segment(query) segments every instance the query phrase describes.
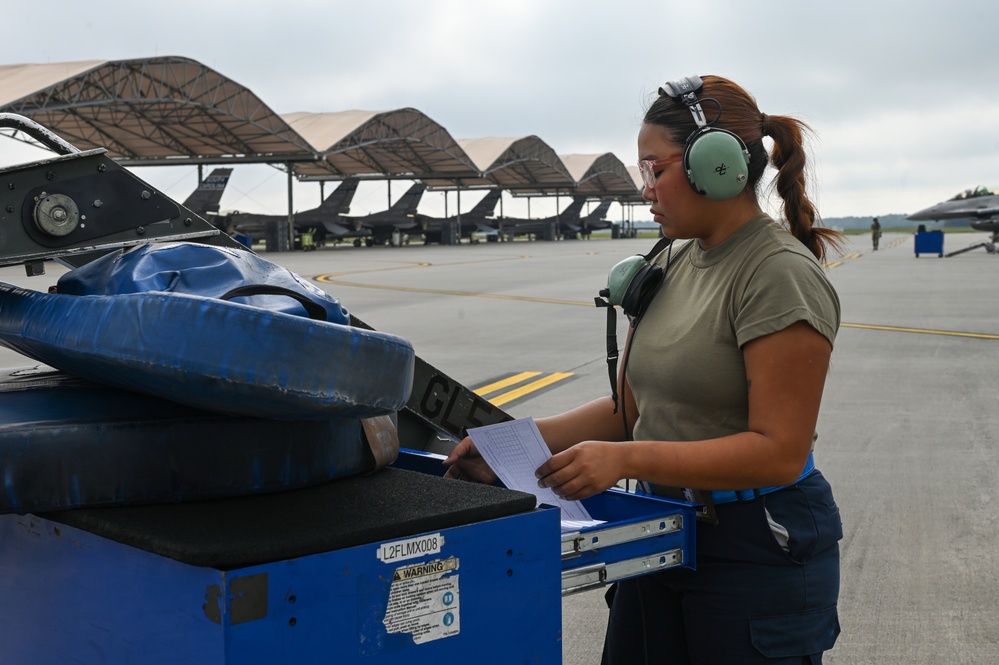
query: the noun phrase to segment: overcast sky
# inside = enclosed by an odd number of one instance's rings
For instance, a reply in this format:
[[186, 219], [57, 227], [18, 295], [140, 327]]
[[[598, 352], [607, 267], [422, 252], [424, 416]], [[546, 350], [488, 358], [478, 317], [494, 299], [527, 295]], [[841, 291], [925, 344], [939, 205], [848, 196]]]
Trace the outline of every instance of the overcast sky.
[[[447, 129], [455, 139], [536, 135], [560, 154], [612, 152], [627, 165], [636, 161], [636, 137], [642, 113], [661, 82], [693, 73], [725, 75], [753, 93], [764, 113], [796, 115], [815, 129], [813, 194], [824, 217], [881, 215], [913, 212], [975, 185], [999, 185], [999, 3], [989, 0], [881, 0], [818, 2], [807, 0], [494, 0], [169, 1], [34, 0], [27, 9], [5, 13], [0, 64], [126, 59], [172, 55], [194, 59], [252, 90], [277, 113], [416, 108]], [[221, 207], [281, 213], [287, 184], [283, 174], [268, 167], [239, 167], [234, 174]], [[194, 167], [172, 167], [167, 175], [139, 168], [140, 175], [182, 201], [197, 181]], [[359, 192], [353, 212], [384, 208], [386, 194]], [[296, 185], [296, 209], [319, 202], [316, 184]], [[0, 153], [10, 152], [13, 141], [0, 138]]]

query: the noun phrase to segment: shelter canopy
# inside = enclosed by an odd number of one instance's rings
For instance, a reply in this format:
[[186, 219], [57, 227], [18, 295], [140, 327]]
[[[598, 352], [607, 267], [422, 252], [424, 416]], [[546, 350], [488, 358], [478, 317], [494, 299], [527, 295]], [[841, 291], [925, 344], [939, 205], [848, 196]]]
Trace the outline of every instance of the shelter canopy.
[[463, 180], [459, 183], [438, 179], [426, 181], [430, 188], [453, 188], [459, 185], [464, 188], [495, 187], [511, 190], [537, 187], [543, 183], [552, 187], [572, 188], [574, 184], [567, 170], [553, 149], [535, 135], [515, 138], [500, 138], [492, 137], [458, 140], [459, 144], [475, 165], [480, 174], [477, 178]]
[[239, 156], [245, 161], [279, 161], [315, 158], [307, 143], [249, 89], [190, 59], [174, 57], [114, 61], [92, 61], [43, 65], [15, 65], [0, 67], [0, 110], [30, 117], [80, 149], [106, 148], [110, 156], [130, 165], [160, 163], [170, 159]]
[[281, 117], [304, 138], [321, 157], [318, 161], [295, 164], [294, 172], [303, 179], [328, 179], [335, 177], [374, 175], [404, 177], [426, 181], [437, 177], [472, 178], [478, 177], [478, 171], [464, 151], [443, 127], [416, 109], [405, 108], [393, 111], [375, 112], [355, 110], [333, 113], [288, 113]]
[[248, 88], [197, 62], [184, 57], [167, 56], [117, 61], [95, 60], [64, 63], [0, 65], [0, 111], [19, 114], [33, 119], [79, 149], [105, 148], [110, 156], [128, 166], [183, 164], [230, 164], [234, 162], [284, 164], [300, 180], [338, 180], [349, 176], [414, 179], [438, 189], [501, 187], [519, 195], [581, 193], [593, 198], [640, 199], [638, 182], [612, 154], [560, 156], [537, 136], [456, 140], [442, 126], [414, 108], [378, 112], [354, 110], [335, 113], [296, 113], [277, 115]]
[[561, 156], [576, 184], [576, 192], [582, 195], [627, 197], [635, 194], [635, 186], [632, 177], [622, 162], [611, 152], [597, 155], [587, 154], [573, 154]]

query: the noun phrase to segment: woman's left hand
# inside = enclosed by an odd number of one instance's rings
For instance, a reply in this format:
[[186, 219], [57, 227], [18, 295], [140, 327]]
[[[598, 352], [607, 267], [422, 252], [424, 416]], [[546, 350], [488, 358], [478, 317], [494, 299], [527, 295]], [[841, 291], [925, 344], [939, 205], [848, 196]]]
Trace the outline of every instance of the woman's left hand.
[[584, 441], [557, 454], [536, 470], [539, 487], [549, 487], [559, 496], [568, 500], [579, 500], [592, 496], [613, 486], [623, 477], [620, 459], [622, 444], [602, 441]]

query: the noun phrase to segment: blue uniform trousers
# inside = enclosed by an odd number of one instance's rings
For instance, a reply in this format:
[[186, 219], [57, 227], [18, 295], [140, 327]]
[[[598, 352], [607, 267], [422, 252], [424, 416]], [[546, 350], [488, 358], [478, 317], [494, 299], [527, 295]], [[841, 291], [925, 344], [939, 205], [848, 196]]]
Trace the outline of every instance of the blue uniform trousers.
[[[840, 516], [827, 480], [817, 471], [792, 486], [749, 501], [716, 505], [719, 524], [697, 524], [697, 570], [675, 569], [617, 583], [608, 593], [610, 613], [603, 657], [603, 665], [736, 665], [760, 663], [785, 665], [820, 664], [823, 651], [831, 649], [839, 632], [837, 605], [839, 589], [839, 540], [843, 537]], [[786, 551], [775, 536], [766, 514], [788, 531]]]

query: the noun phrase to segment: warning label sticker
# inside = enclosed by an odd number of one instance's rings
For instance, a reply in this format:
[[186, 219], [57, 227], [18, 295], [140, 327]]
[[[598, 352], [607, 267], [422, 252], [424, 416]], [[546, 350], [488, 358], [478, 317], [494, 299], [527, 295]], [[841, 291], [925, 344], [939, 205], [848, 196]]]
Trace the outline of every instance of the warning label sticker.
[[460, 632], [459, 593], [459, 577], [456, 573], [460, 562], [455, 556], [444, 560], [438, 560], [398, 568], [394, 573], [383, 623], [388, 633], [410, 633], [416, 645], [455, 635]]

